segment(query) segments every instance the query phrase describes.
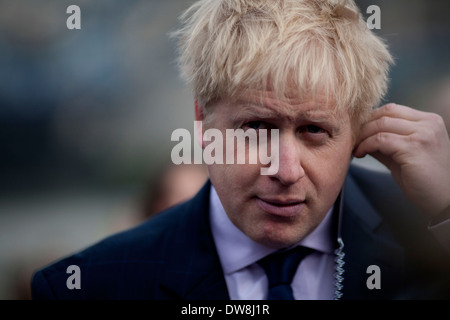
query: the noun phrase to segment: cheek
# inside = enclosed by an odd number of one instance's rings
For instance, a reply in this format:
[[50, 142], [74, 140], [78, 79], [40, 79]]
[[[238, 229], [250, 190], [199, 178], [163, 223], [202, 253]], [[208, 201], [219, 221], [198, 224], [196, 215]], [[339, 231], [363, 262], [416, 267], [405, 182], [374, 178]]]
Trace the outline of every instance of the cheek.
[[240, 164], [214, 164], [208, 166], [208, 170], [211, 181], [216, 189], [221, 189], [222, 193], [227, 194], [234, 193], [239, 194], [250, 189], [260, 174], [260, 168], [258, 165]]
[[351, 159], [353, 144], [351, 136], [350, 134], [347, 139], [321, 152], [311, 153], [311, 158], [309, 161], [310, 166], [308, 169], [309, 176], [316, 189], [317, 193], [323, 196], [329, 195], [332, 196], [337, 195], [344, 182]]
[[254, 225], [253, 216], [248, 212], [252, 212], [251, 200], [254, 195], [254, 186], [259, 175], [259, 167], [246, 165], [212, 165], [208, 167], [211, 181], [215, 188], [227, 215], [235, 226], [248, 235], [248, 228]]

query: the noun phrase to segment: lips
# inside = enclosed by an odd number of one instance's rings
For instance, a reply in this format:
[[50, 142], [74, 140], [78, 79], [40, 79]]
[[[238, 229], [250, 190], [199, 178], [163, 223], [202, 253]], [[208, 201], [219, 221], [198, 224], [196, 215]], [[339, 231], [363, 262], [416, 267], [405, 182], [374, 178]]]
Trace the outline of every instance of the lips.
[[284, 200], [280, 199], [275, 199], [261, 198], [257, 197], [256, 201], [259, 207], [264, 211], [269, 214], [281, 217], [291, 218], [297, 216], [302, 210], [305, 205], [305, 200], [289, 199]]

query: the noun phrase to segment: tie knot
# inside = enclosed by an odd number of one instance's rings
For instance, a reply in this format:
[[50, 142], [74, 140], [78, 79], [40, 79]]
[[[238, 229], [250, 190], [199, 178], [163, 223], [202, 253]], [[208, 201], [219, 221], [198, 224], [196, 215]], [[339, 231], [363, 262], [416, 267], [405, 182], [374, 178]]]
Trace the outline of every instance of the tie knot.
[[[269, 292], [269, 299], [293, 299], [292, 292], [290, 285], [295, 274], [299, 264], [303, 258], [313, 251], [312, 249], [299, 246], [292, 249], [283, 251], [278, 251], [259, 260], [258, 263], [264, 270], [268, 278]], [[287, 295], [285, 295], [275, 297], [272, 293], [284, 291]]]

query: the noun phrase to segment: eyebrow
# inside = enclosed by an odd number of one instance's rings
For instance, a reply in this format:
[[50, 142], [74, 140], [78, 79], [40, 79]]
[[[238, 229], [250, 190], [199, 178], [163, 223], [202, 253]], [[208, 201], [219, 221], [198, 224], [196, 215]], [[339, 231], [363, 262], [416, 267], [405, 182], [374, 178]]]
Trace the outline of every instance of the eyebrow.
[[238, 112], [235, 115], [235, 119], [248, 116], [252, 117], [256, 117], [262, 119], [276, 119], [282, 117], [288, 117], [297, 121], [302, 120], [307, 120], [315, 122], [333, 121], [333, 122], [337, 120], [337, 116], [332, 112], [325, 111], [314, 109], [313, 108], [309, 110], [296, 112], [295, 114], [286, 114], [274, 108], [277, 107], [271, 107], [257, 103], [239, 101], [236, 103], [241, 105]]

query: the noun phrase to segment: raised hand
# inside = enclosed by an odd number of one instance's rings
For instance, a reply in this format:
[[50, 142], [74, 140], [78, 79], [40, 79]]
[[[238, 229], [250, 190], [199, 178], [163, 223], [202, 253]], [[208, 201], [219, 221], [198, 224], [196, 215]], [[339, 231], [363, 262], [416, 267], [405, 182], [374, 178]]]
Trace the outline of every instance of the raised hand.
[[450, 214], [450, 139], [443, 120], [438, 114], [419, 111], [408, 107], [391, 103], [374, 110], [369, 121], [362, 126], [354, 151], [354, 156], [360, 158], [368, 154], [377, 159], [389, 169], [393, 177], [409, 200], [432, 218], [442, 214]]

